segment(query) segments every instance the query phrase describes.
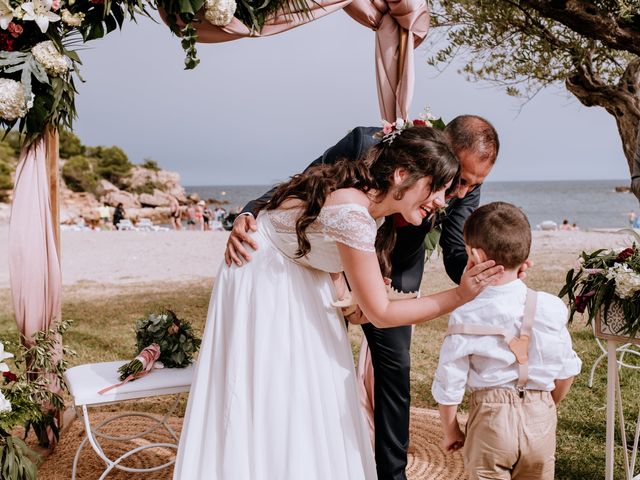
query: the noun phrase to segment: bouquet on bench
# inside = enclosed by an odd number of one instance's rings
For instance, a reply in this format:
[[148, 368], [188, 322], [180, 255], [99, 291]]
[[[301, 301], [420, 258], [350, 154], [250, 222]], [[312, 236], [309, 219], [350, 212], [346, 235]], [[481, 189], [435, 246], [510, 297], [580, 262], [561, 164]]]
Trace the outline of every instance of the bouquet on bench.
[[138, 355], [134, 360], [125, 364], [118, 369], [121, 381], [131, 381], [144, 375], [154, 368], [184, 368], [193, 362], [193, 357], [200, 346], [201, 341], [195, 334], [189, 322], [179, 319], [173, 311], [166, 309], [158, 313], [153, 313], [144, 318], [137, 321], [135, 330]]

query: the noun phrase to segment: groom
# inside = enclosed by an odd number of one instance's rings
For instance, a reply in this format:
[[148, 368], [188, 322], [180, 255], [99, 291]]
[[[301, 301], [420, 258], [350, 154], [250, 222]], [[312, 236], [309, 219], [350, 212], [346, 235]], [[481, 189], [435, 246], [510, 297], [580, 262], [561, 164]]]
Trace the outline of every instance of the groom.
[[[498, 135], [493, 126], [486, 120], [478, 116], [464, 115], [455, 118], [447, 125], [444, 131], [461, 164], [459, 183], [451, 190], [445, 215], [438, 218], [435, 225], [429, 217], [419, 226], [408, 225], [400, 216], [395, 219], [397, 234], [396, 244], [391, 256], [392, 270], [391, 278], [394, 288], [409, 292], [419, 290], [424, 268], [424, 238], [436, 225], [442, 229], [440, 240], [446, 271], [452, 280], [458, 284], [468, 261], [462, 232], [464, 221], [479, 205], [482, 182], [494, 165], [499, 149]], [[369, 324], [362, 325], [370, 348], [375, 379], [374, 388], [375, 457], [379, 480], [406, 480], [407, 449], [409, 442], [410, 380], [410, 347], [412, 330], [410, 326], [382, 329]], [[357, 127], [309, 166], [335, 162], [343, 158], [359, 159], [380, 140], [373, 135], [381, 129], [373, 127]], [[244, 206], [243, 214], [236, 219], [225, 250], [225, 260], [228, 265], [250, 260], [250, 255], [243, 242], [255, 249], [256, 245], [247, 233], [257, 228], [254, 216], [255, 200]], [[270, 199], [271, 191], [258, 200]]]

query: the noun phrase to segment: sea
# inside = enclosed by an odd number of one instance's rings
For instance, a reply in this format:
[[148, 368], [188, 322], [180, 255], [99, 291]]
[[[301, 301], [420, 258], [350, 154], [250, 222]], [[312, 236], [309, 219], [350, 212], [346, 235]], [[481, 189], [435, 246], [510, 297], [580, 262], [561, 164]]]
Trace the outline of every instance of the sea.
[[[567, 181], [485, 182], [482, 187], [481, 204], [497, 201], [505, 201], [516, 205], [523, 209], [534, 229], [543, 222], [551, 220], [559, 224], [565, 219], [583, 229], [610, 229], [628, 227], [628, 215], [630, 211], [639, 212], [639, 203], [633, 194], [626, 192], [616, 192], [615, 188], [629, 185], [629, 180], [598, 180], [596, 181]], [[212, 203], [221, 201], [221, 206], [228, 211], [233, 211], [244, 206], [248, 201], [257, 198], [270, 189], [271, 185], [213, 185], [209, 186], [188, 186], [184, 188], [188, 195], [196, 193], [203, 199]]]

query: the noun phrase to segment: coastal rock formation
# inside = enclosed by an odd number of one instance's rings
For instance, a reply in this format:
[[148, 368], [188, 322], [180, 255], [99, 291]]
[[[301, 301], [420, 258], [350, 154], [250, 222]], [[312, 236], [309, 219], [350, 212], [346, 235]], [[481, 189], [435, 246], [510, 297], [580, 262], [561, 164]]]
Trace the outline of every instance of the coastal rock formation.
[[122, 203], [125, 209], [130, 208], [140, 208], [141, 204], [138, 199], [137, 195], [127, 192], [128, 191], [117, 190], [108, 193], [102, 197], [101, 196], [101, 201], [113, 207], [117, 206], [120, 203]]
[[169, 207], [172, 195], [169, 194], [155, 188], [152, 194], [143, 193], [139, 195], [138, 200], [142, 206], [151, 207]]

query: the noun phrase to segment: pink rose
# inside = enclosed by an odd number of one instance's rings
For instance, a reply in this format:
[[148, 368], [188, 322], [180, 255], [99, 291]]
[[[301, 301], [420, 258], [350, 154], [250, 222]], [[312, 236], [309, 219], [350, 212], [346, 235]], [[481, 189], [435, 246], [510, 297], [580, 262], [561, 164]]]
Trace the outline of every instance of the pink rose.
[[386, 135], [390, 134], [393, 130], [394, 126], [394, 124], [386, 123], [384, 123], [383, 128], [383, 133]]
[[13, 22], [10, 22], [7, 28], [7, 29], [11, 35], [15, 38], [19, 37], [22, 33], [24, 28], [20, 25]]
[[52, 5], [52, 9], [54, 10], [58, 10], [60, 7], [60, 0], [53, 0]]

